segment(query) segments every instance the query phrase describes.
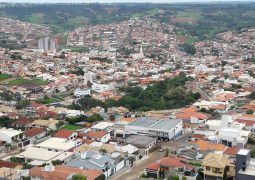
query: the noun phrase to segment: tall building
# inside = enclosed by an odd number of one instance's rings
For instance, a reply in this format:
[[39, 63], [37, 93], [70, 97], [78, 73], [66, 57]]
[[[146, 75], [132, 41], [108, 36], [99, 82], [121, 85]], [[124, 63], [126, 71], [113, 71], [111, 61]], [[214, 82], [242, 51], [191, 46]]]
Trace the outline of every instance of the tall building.
[[58, 47], [58, 44], [56, 39], [54, 38], [47, 37], [43, 38], [40, 38], [38, 41], [38, 49], [43, 50], [43, 52], [49, 52], [49, 51], [53, 52], [57, 51]]
[[235, 167], [236, 173], [236, 180], [254, 180], [255, 178], [255, 158], [251, 158], [251, 155], [250, 150], [246, 149], [241, 149], [236, 155], [236, 159], [235, 163], [236, 169]]

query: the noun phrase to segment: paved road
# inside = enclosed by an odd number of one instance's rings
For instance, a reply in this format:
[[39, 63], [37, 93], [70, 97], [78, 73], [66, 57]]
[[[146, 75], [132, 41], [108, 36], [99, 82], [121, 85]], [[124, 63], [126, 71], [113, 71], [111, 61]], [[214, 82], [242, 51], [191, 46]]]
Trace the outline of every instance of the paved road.
[[[145, 157], [141, 160], [135, 162], [134, 166], [128, 169], [120, 174], [115, 175], [110, 178], [112, 180], [135, 180], [139, 178], [139, 177], [143, 172], [143, 171], [147, 165], [151, 163], [161, 159], [164, 155], [164, 152], [159, 152], [158, 150], [151, 153], [146, 157]], [[174, 149], [179, 145], [183, 144], [184, 142], [188, 140], [188, 139], [191, 134], [191, 132], [190, 132], [180, 137], [176, 140], [172, 142], [163, 142], [161, 143], [161, 147], [167, 147], [169, 150]]]

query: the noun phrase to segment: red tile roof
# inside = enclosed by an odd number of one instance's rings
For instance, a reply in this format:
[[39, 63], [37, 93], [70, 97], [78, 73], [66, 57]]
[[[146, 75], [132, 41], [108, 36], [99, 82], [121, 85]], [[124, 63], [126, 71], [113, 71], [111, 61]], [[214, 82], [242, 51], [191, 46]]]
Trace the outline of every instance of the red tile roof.
[[16, 168], [17, 166], [22, 165], [17, 163], [6, 161], [0, 161], [0, 168], [4, 167], [9, 168]]
[[187, 164], [184, 158], [181, 158], [173, 156], [168, 156], [170, 157], [166, 157], [160, 160], [159, 162], [155, 163], [156, 162], [149, 164], [146, 168], [146, 169], [153, 170], [158, 170], [162, 165], [165, 166], [172, 168], [186, 168], [191, 170], [192, 169], [194, 168], [189, 164]]
[[43, 128], [31, 128], [33, 129], [28, 129], [24, 131], [24, 135], [26, 135], [28, 137], [33, 137], [44, 132]]
[[88, 138], [94, 138], [98, 139], [101, 138], [107, 134], [103, 131], [91, 131], [87, 133], [84, 135], [84, 136]]
[[77, 174], [81, 174], [87, 177], [88, 180], [93, 180], [102, 175], [102, 172], [98, 170], [82, 170], [78, 168], [69, 167], [61, 166], [56, 166], [53, 171], [44, 171], [44, 168], [42, 167], [35, 167], [30, 170], [31, 176], [38, 177], [40, 177], [45, 180], [60, 180], [67, 179], [70, 175]]
[[224, 152], [224, 154], [228, 155], [232, 155], [233, 156], [237, 154], [240, 149], [241, 148], [235, 147], [229, 147], [231, 148], [227, 148]]
[[55, 135], [55, 137], [62, 138], [68, 138], [72, 135], [74, 131], [70, 130], [62, 129], [58, 131]]

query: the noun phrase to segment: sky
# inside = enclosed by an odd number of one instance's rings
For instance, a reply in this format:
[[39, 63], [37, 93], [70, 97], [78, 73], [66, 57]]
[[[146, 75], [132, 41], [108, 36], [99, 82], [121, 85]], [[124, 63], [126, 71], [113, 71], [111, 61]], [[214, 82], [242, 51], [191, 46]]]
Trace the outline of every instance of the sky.
[[184, 2], [209, 2], [226, 1], [241, 1], [239, 2], [246, 1], [255, 1], [255, 0], [0, 0], [0, 2], [18, 3], [22, 3], [26, 2], [33, 3], [91, 3], [95, 2], [106, 3], [121, 3], [130, 2], [135, 3], [133, 2], [140, 3], [144, 2], [157, 3], [167, 3]]

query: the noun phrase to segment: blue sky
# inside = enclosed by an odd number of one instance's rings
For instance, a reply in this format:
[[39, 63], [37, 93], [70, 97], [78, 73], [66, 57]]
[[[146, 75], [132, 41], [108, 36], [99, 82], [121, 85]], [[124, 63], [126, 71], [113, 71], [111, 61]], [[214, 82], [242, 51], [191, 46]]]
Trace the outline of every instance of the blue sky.
[[36, 3], [82, 3], [80, 2], [87, 3], [92, 2], [109, 3], [117, 3], [132, 2], [136, 2], [140, 3], [143, 2], [160, 3], [166, 3], [183, 2], [207, 2], [224, 1], [255, 1], [253, 0], [0, 0], [0, 2], [4, 2], [21, 3], [25, 2]]

